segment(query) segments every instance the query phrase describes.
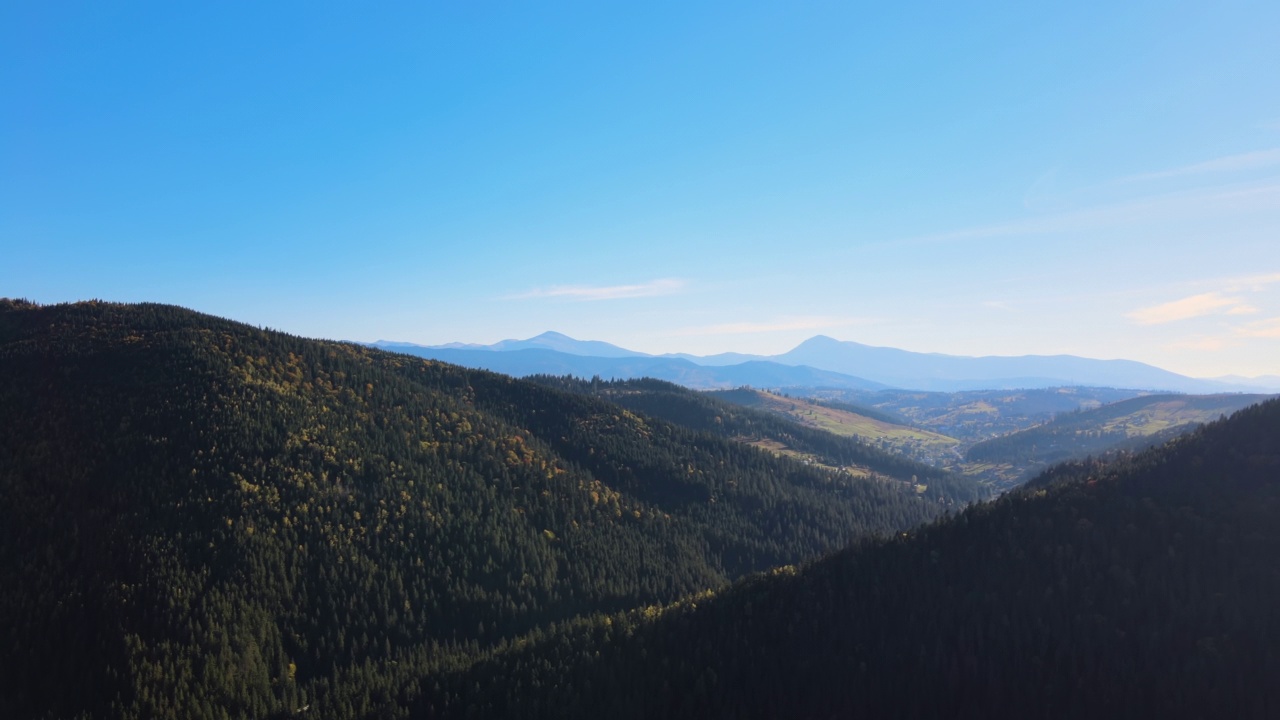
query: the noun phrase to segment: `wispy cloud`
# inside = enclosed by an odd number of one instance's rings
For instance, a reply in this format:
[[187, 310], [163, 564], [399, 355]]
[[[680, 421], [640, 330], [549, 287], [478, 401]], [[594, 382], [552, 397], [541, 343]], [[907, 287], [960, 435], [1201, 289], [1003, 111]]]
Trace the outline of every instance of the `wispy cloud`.
[[[1057, 189], [1058, 168], [1053, 168], [1036, 179], [1024, 195], [1023, 204], [1029, 210], [1062, 207], [1061, 211], [1040, 213], [1035, 216], [927, 235], [889, 240], [889, 244], [924, 245], [1016, 236], [1091, 231], [1154, 222], [1218, 216], [1238, 217], [1244, 213], [1280, 210], [1280, 183], [1272, 172], [1264, 176], [1249, 172], [1280, 167], [1280, 147], [1225, 156], [1176, 168], [1112, 179], [1095, 186], [1066, 190]], [[1175, 191], [1172, 186], [1143, 188], [1142, 181], [1184, 177], [1190, 181]]]
[[1226, 281], [1226, 286], [1230, 292], [1258, 292], [1275, 283], [1280, 283], [1280, 273], [1272, 273], [1268, 274], [1261, 274], [1231, 278]]
[[1171, 343], [1164, 346], [1166, 350], [1176, 351], [1181, 350], [1208, 351], [1213, 352], [1235, 347], [1239, 344], [1228, 338], [1217, 336], [1200, 336]]
[[1130, 176], [1122, 179], [1125, 183], [1213, 173], [1222, 173], [1239, 172], [1280, 165], [1280, 148], [1269, 149], [1220, 157], [1206, 161], [1167, 170]]
[[691, 327], [678, 330], [672, 334], [683, 336], [720, 335], [738, 335], [768, 333], [798, 330], [815, 330], [873, 323], [876, 319], [868, 318], [860, 318], [817, 316], [788, 318], [770, 322], [740, 322]]
[[684, 289], [686, 282], [679, 279], [658, 279], [646, 283], [626, 285], [600, 286], [566, 285], [535, 289], [525, 293], [509, 296], [505, 299], [560, 298], [579, 301], [594, 301], [659, 296], [676, 294]]
[[1260, 311], [1258, 308], [1252, 305], [1242, 303], [1234, 306], [1226, 310], [1226, 315], [1246, 315], [1255, 314]]
[[1154, 222], [1165, 222], [1201, 217], [1238, 216], [1244, 213], [1280, 210], [1280, 182], [1269, 180], [1151, 195], [1123, 202], [1094, 205], [1082, 209], [922, 236], [887, 241], [895, 245], [928, 245], [1007, 237], [1101, 230]]
[[1162, 324], [1214, 314], [1226, 314], [1237, 315], [1258, 312], [1239, 297], [1225, 296], [1217, 292], [1208, 292], [1153, 306], [1132, 311], [1125, 316], [1138, 323], [1145, 325]]
[[1227, 329], [1226, 332], [1213, 335], [1201, 335], [1183, 339], [1164, 346], [1168, 350], [1220, 351], [1237, 349], [1248, 344], [1252, 341], [1276, 339], [1280, 339], [1280, 316], [1248, 323]]
[[1257, 321], [1236, 329], [1236, 333], [1242, 337], [1253, 338], [1280, 338], [1280, 317]]

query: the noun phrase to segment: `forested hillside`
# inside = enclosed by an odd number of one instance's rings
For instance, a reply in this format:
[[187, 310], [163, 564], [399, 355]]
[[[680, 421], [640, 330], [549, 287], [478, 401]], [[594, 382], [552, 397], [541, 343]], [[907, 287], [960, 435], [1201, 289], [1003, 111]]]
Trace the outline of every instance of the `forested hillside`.
[[722, 400], [718, 393], [696, 392], [667, 382], [649, 379], [616, 381], [586, 380], [564, 377], [532, 376], [531, 380], [573, 391], [605, 398], [636, 412], [662, 419], [693, 429], [748, 443], [777, 448], [791, 455], [852, 473], [875, 476], [913, 485], [925, 496], [954, 509], [987, 495], [987, 491], [975, 481], [876, 447], [860, 439], [801, 424], [775, 413]]
[[90, 303], [46, 307], [0, 300], [0, 668], [0, 717], [203, 718], [284, 716], [305, 707], [316, 717], [352, 717], [403, 710], [444, 669], [464, 666], [485, 647], [587, 613], [619, 611], [718, 587], [746, 573], [811, 558], [868, 534], [897, 532], [943, 512], [944, 503], [891, 482], [860, 479], [775, 456], [720, 436], [634, 413], [604, 399], [352, 345], [297, 338], [167, 306]]
[[1085, 717], [1268, 718], [1280, 716], [1280, 624], [1275, 611], [1280, 585], [1280, 401], [1269, 401], [1157, 448], [1110, 465], [1093, 462], [1059, 466], [1043, 481], [894, 540], [866, 542], [799, 570], [787, 568], [667, 607], [601, 617], [510, 648], [426, 691], [416, 707], [420, 717], [587, 718], [787, 718], [884, 717], [1081, 718]]

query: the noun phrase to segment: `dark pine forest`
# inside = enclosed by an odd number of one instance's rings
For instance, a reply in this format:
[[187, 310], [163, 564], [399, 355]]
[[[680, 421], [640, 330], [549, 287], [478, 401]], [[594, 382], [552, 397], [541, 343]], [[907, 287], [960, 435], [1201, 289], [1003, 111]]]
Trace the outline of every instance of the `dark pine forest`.
[[424, 681], [502, 642], [582, 616], [675, 601], [769, 568], [820, 556], [861, 538], [910, 528], [966, 501], [969, 495], [919, 497], [894, 478], [856, 479], [771, 455], [713, 433], [635, 412], [600, 397], [345, 344], [302, 339], [166, 306], [93, 303], [45, 307], [5, 300], [0, 310], [0, 665], [0, 716], [182, 718], [283, 716], [305, 706], [324, 717], [404, 714]]

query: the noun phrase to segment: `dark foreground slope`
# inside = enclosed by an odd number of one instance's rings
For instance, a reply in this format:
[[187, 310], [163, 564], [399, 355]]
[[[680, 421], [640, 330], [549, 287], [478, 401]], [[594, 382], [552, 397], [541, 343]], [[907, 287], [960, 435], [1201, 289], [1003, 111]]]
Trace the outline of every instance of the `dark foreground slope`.
[[349, 345], [306, 340], [165, 306], [90, 303], [45, 307], [0, 300], [0, 717], [265, 717], [309, 707], [313, 717], [347, 717], [406, 708], [406, 683], [462, 663], [486, 645], [586, 613], [612, 612], [720, 586], [745, 573], [818, 555], [862, 535], [909, 527], [941, 511], [941, 505], [890, 485], [837, 476], [713, 436], [633, 414], [609, 402], [499, 376]]
[[1280, 402], [1270, 401], [1117, 465], [1086, 464], [1056, 467], [1051, 481], [976, 507], [908, 536], [854, 547], [803, 569], [760, 576], [715, 596], [695, 598], [669, 608], [597, 619], [494, 656], [420, 700], [420, 716], [632, 718], [893, 718], [1280, 717], [1280, 563]]

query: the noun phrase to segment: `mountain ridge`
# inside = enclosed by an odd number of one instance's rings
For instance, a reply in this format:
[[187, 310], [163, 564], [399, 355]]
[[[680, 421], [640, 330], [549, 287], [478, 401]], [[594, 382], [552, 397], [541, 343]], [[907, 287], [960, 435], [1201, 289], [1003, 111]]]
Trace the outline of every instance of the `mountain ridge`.
[[850, 389], [875, 390], [885, 386], [860, 378], [804, 366], [757, 361], [725, 366], [703, 366], [685, 359], [642, 355], [614, 357], [584, 356], [542, 348], [523, 348], [510, 350], [472, 349], [382, 344], [380, 349], [521, 377], [537, 375], [570, 375], [586, 379], [597, 376], [606, 379], [636, 379], [647, 377], [674, 382], [695, 389], [729, 388], [744, 385], [788, 386], [813, 385]]
[[497, 352], [505, 352], [530, 349], [546, 349], [573, 355], [592, 357], [652, 357], [648, 354], [623, 348], [603, 341], [579, 340], [555, 331], [547, 331], [525, 340], [507, 339], [492, 344], [462, 343], [448, 343], [441, 345], [422, 345], [383, 340], [377, 341], [371, 345], [385, 349], [392, 350], [400, 346], [438, 350], [471, 350]]
[[[505, 340], [489, 345], [451, 343], [431, 346], [380, 340], [373, 346], [447, 361], [449, 353], [506, 353], [537, 350], [559, 355], [527, 355], [520, 359], [454, 355], [451, 361], [520, 376], [547, 374], [599, 375], [628, 380], [646, 374], [700, 389], [723, 388], [732, 382], [760, 387], [811, 386], [824, 381], [835, 387], [868, 389], [876, 386], [917, 390], [951, 392], [967, 390], [1041, 388], [1066, 386], [1107, 387], [1194, 393], [1268, 391], [1270, 375], [1252, 381], [1246, 378], [1193, 378], [1137, 361], [1122, 359], [1096, 359], [1067, 354], [1004, 356], [965, 356], [912, 351], [839, 340], [822, 334], [809, 338], [787, 352], [774, 355], [756, 355], [730, 352], [707, 356], [678, 353], [650, 355], [601, 341], [580, 341], [552, 330], [525, 340]], [[809, 377], [789, 375], [775, 366], [806, 368], [832, 375]], [[627, 367], [625, 360], [648, 359], [643, 372]], [[603, 357], [620, 362], [614, 366], [593, 361]], [[699, 372], [679, 363], [688, 363], [707, 370]]]

